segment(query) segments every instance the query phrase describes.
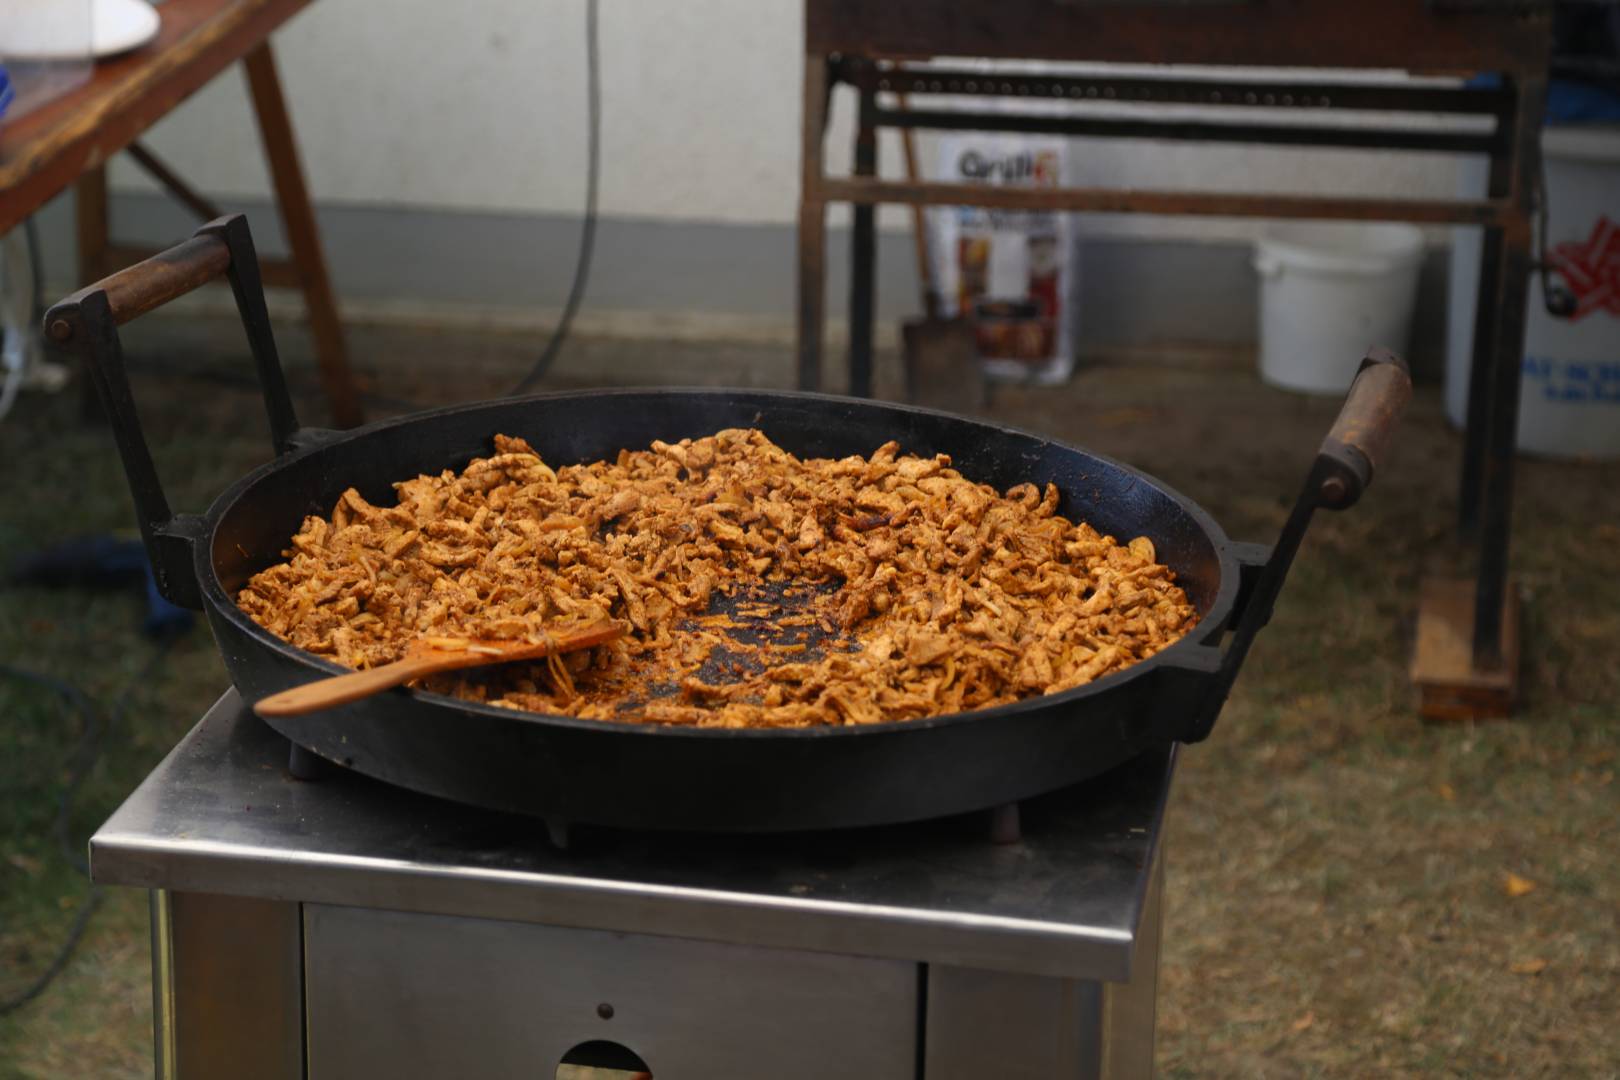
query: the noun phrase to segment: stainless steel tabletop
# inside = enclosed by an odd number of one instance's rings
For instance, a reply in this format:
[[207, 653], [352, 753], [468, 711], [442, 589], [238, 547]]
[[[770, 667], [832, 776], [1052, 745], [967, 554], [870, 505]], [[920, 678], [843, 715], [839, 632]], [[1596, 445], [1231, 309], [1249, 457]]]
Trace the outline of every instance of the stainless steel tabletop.
[[287, 743], [244, 708], [233, 690], [224, 695], [91, 840], [91, 875], [109, 884], [494, 918], [1116, 981], [1128, 980], [1150, 872], [1157, 854], [1174, 762], [1174, 752], [1149, 753], [1090, 783], [1023, 803], [1023, 838], [1010, 846], [989, 844], [984, 814], [921, 824], [793, 836], [704, 836], [600, 831], [582, 833], [567, 852], [555, 849], [538, 820], [487, 812], [408, 792], [346, 771], [310, 784], [286, 773]]

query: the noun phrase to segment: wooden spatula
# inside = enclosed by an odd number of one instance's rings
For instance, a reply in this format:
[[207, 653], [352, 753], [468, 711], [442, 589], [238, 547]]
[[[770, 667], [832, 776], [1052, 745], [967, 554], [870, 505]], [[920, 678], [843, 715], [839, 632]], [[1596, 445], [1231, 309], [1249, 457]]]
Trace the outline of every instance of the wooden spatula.
[[451, 670], [534, 659], [596, 646], [619, 638], [627, 631], [627, 625], [615, 619], [602, 619], [581, 627], [557, 630], [541, 643], [437, 637], [427, 637], [411, 644], [402, 659], [380, 667], [351, 672], [295, 687], [263, 698], [254, 705], [255, 712], [264, 717], [295, 716], [355, 701], [423, 676]]

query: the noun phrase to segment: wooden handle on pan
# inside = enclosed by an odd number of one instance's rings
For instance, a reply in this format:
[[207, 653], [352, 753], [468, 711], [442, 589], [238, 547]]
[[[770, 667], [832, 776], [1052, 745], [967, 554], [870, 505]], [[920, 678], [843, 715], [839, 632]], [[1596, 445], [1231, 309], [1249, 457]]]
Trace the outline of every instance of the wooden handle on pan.
[[1377, 348], [1370, 351], [1361, 366], [1333, 427], [1327, 437], [1327, 444], [1354, 448], [1375, 466], [1384, 453], [1402, 412], [1411, 394], [1411, 379], [1406, 363], [1388, 349]]
[[[215, 233], [198, 233], [181, 243], [113, 274], [70, 296], [64, 303], [77, 303], [92, 292], [101, 291], [106, 294], [109, 310], [114, 322], [121, 325], [199, 287], [226, 272], [231, 264], [231, 253], [224, 239]], [[68, 324], [64, 322], [60, 331], [56, 323], [47, 318], [47, 331], [60, 341]]]
[[1324, 440], [1318, 455], [1338, 465], [1338, 474], [1325, 479], [1321, 504], [1332, 509], [1344, 509], [1354, 504], [1373, 478], [1376, 465], [1383, 456], [1411, 394], [1411, 379], [1406, 363], [1389, 349], [1374, 348], [1365, 356], [1332, 429]]

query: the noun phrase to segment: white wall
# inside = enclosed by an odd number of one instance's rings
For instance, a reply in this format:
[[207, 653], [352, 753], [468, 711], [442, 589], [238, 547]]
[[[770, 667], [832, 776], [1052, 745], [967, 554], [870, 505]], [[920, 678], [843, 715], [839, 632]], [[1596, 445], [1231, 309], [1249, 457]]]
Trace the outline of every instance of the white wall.
[[[583, 0], [318, 0], [277, 36], [276, 46], [313, 193], [319, 202], [576, 215], [582, 202], [584, 154]], [[710, 222], [791, 223], [797, 198], [802, 32], [801, 0], [600, 0], [603, 97], [602, 212], [619, 217]], [[1454, 192], [1455, 166], [1445, 159], [1407, 155], [1108, 142], [1078, 145], [1082, 181], [1150, 187], [1199, 187], [1242, 190], [1377, 192], [1443, 196]], [[224, 196], [262, 196], [269, 190], [240, 78], [224, 77], [188, 102], [153, 132], [150, 142], [203, 189]], [[1254, 223], [1177, 219], [1088, 222], [1088, 230], [1208, 238], [1249, 235]], [[850, 102], [843, 101], [829, 143], [834, 168], [847, 168]], [[126, 163], [117, 166], [113, 182], [122, 189], [147, 186]], [[906, 228], [909, 215], [888, 207], [882, 220], [887, 228]], [[884, 147], [884, 171], [898, 171], [898, 154], [893, 144]]]

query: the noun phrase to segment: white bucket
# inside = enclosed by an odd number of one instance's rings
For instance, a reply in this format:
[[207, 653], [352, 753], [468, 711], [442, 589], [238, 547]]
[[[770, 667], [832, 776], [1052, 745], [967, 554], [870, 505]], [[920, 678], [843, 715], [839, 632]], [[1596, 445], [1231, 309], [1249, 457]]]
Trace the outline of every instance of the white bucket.
[[1254, 266], [1261, 278], [1260, 309], [1260, 374], [1264, 382], [1287, 389], [1319, 394], [1342, 394], [1347, 390], [1369, 346], [1386, 346], [1402, 354], [1407, 347], [1423, 250], [1423, 233], [1415, 227], [1402, 224], [1356, 224], [1308, 222], [1272, 227], [1256, 244]]
[[[1586, 263], [1606, 264], [1610, 293], [1602, 294], [1604, 274], [1580, 284], [1587, 303], [1574, 319], [1555, 318], [1545, 311], [1539, 274], [1530, 282], [1517, 442], [1521, 450], [1558, 458], [1620, 459], [1620, 299], [1613, 279], [1620, 258], [1620, 238], [1613, 235], [1620, 223], [1620, 127], [1586, 126], [1545, 129], [1542, 140], [1548, 195], [1548, 248], [1555, 264], [1567, 257]], [[1480, 228], [1453, 229], [1445, 395], [1448, 416], [1459, 428], [1465, 424], [1483, 236]], [[1486, 165], [1469, 159], [1462, 165], [1460, 194], [1474, 199], [1485, 194]]]

